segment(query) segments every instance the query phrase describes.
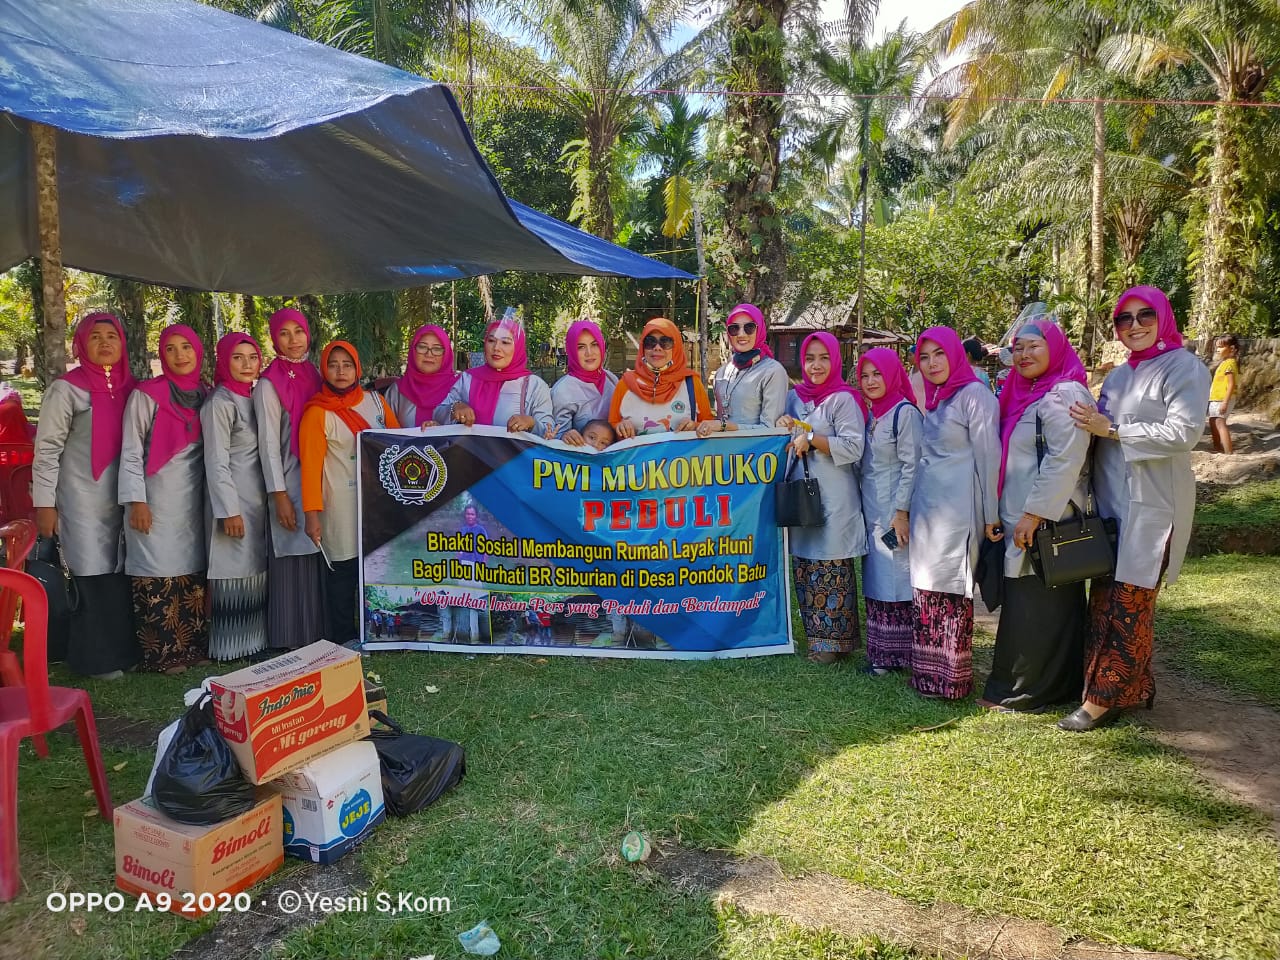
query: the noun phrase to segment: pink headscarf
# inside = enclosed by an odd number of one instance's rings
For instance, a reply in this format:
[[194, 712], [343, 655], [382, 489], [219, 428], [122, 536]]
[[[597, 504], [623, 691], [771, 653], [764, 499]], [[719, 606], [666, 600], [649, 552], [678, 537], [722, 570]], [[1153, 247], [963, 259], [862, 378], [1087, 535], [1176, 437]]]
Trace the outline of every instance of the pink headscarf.
[[282, 406], [290, 418], [290, 448], [295, 457], [299, 455], [299, 431], [303, 410], [307, 402], [320, 388], [323, 381], [319, 371], [306, 357], [298, 361], [293, 361], [283, 356], [278, 341], [279, 329], [289, 320], [298, 323], [307, 335], [309, 345], [312, 337], [307, 318], [299, 311], [292, 308], [285, 308], [275, 312], [269, 319], [269, 328], [276, 357], [262, 374], [262, 378], [271, 382], [279, 397]]
[[[91, 424], [91, 470], [95, 481], [119, 457], [122, 445], [123, 419], [126, 400], [138, 384], [129, 367], [125, 334], [120, 319], [109, 313], [98, 312], [85, 315], [78, 324], [73, 338], [73, 354], [80, 364], [60, 378], [89, 393], [92, 413]], [[120, 362], [113, 367], [103, 367], [90, 361], [88, 347], [90, 334], [97, 323], [109, 323], [120, 337], [122, 353]]]
[[1049, 366], [1036, 380], [1028, 380], [1015, 369], [1007, 379], [999, 398], [1002, 452], [997, 491], [1002, 490], [1012, 434], [1023, 413], [1062, 380], [1073, 381], [1087, 387], [1087, 373], [1082, 362], [1063, 331], [1046, 317], [1040, 316], [1023, 323], [1015, 335], [1014, 342], [1020, 337], [1039, 335], [1046, 341], [1049, 354]]
[[[162, 331], [158, 342], [162, 374], [145, 381], [137, 388], [157, 402], [157, 410], [152, 427], [145, 472], [146, 476], [153, 476], [186, 447], [200, 440], [202, 435], [198, 410], [205, 396], [200, 377], [204, 354], [203, 344], [194, 330], [184, 324], [172, 324]], [[166, 346], [176, 335], [186, 338], [195, 350], [196, 364], [191, 373], [179, 375], [170, 370], [165, 353]]]
[[736, 306], [730, 311], [726, 319], [726, 328], [736, 315], [745, 315], [750, 321], [754, 321], [757, 325], [755, 346], [754, 348], [760, 350], [761, 356], [773, 359], [774, 354], [767, 342], [767, 326], [761, 311], [753, 304], [744, 303]]
[[835, 336], [827, 332], [816, 332], [806, 337], [801, 346], [801, 357], [803, 358], [810, 343], [816, 340], [827, 349], [831, 364], [830, 372], [823, 383], [815, 384], [802, 366], [802, 382], [793, 388], [797, 396], [806, 403], [819, 404], [828, 397], [845, 391], [857, 398], [857, 392], [844, 381], [840, 348], [839, 343]]
[[951, 327], [936, 326], [924, 330], [919, 336], [916, 343], [915, 363], [918, 370], [923, 341], [930, 340], [941, 346], [948, 360], [950, 369], [948, 378], [942, 385], [933, 385], [923, 374], [926, 411], [931, 411], [967, 384], [978, 381], [978, 377], [968, 362], [968, 358], [958, 335]]
[[881, 373], [886, 391], [882, 397], [874, 401], [866, 401], [872, 416], [878, 419], [904, 399], [916, 405], [916, 398], [907, 373], [897, 353], [889, 348], [880, 347], [870, 349], [859, 358], [856, 370], [860, 384], [864, 364], [870, 363]]
[[230, 368], [231, 356], [237, 346], [246, 343], [251, 344], [261, 359], [261, 350], [255, 339], [246, 333], [240, 332], [232, 332], [222, 337], [216, 345], [215, 352], [216, 358], [214, 380], [215, 386], [225, 386], [234, 393], [246, 398], [251, 396], [253, 382], [241, 382], [233, 377]]
[[[399, 392], [415, 405], [415, 426], [420, 426], [426, 421], [432, 419], [434, 411], [446, 397], [459, 375], [454, 368], [454, 351], [448, 334], [440, 327], [428, 324], [419, 327], [413, 335], [409, 349], [404, 373], [397, 382]], [[437, 372], [428, 374], [418, 370], [415, 361], [415, 352], [418, 344], [428, 334], [433, 334], [444, 348], [441, 368]]]
[[469, 372], [471, 379], [468, 402], [475, 412], [476, 423], [492, 425], [502, 385], [507, 382], [529, 376], [531, 372], [527, 369], [526, 336], [523, 327], [518, 321], [504, 319], [489, 323], [485, 331], [485, 339], [491, 332], [498, 331], [509, 333], [514, 341], [514, 349], [511, 361], [502, 371], [496, 370], [486, 364], [473, 368]]
[[[585, 383], [595, 386], [599, 393], [603, 396], [607, 380], [607, 375], [604, 365], [604, 360], [606, 345], [605, 340], [597, 324], [589, 320], [580, 320], [571, 324], [566, 335], [567, 374]], [[583, 332], [591, 333], [599, 348], [601, 355], [601, 364], [595, 371], [587, 371], [579, 364], [577, 350], [579, 340]]]
[[1127, 361], [1128, 365], [1135, 368], [1142, 362], [1183, 346], [1183, 340], [1178, 329], [1170, 302], [1166, 294], [1157, 287], [1141, 285], [1132, 287], [1120, 296], [1113, 311], [1113, 320], [1120, 311], [1120, 307], [1128, 298], [1137, 298], [1145, 302], [1156, 311], [1158, 316], [1157, 339], [1155, 344], [1141, 351], [1131, 351]]

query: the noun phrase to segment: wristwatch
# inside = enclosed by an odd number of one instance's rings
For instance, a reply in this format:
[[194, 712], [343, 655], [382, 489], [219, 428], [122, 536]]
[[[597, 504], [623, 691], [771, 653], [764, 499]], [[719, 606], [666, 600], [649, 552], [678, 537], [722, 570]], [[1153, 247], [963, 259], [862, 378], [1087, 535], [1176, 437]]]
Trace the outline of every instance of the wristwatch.
[[1118, 426], [1113, 423], [1109, 428], [1107, 432], [1107, 437], [1112, 440], [1117, 441], [1119, 440], [1118, 431]]
[[806, 440], [812, 445], [814, 438], [814, 431], [810, 430], [806, 435]]

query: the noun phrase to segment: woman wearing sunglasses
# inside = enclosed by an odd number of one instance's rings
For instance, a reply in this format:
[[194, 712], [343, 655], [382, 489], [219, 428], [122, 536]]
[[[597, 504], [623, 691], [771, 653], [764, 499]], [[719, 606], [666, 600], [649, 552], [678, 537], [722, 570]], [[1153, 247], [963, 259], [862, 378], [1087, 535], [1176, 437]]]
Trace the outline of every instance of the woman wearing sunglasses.
[[688, 366], [681, 336], [673, 323], [665, 318], [654, 318], [645, 325], [641, 338], [641, 351], [632, 370], [626, 371], [614, 391], [608, 418], [620, 440], [644, 434], [689, 430], [713, 418], [706, 390], [695, 372]]
[[698, 424], [697, 433], [703, 437], [715, 432], [772, 429], [786, 407], [790, 381], [784, 367], [775, 359], [766, 341], [766, 326], [761, 311], [753, 304], [739, 304], [730, 312], [726, 321], [726, 334], [731, 353], [730, 359], [716, 372], [713, 383], [717, 418]]
[[1093, 580], [1090, 595], [1090, 634], [1086, 646], [1084, 695], [1081, 708], [1057, 724], [1063, 730], [1084, 732], [1113, 722], [1124, 709], [1143, 703], [1152, 707], [1155, 693], [1152, 669], [1154, 609], [1162, 575], [1170, 583], [1177, 577], [1188, 544], [1195, 502], [1195, 482], [1189, 454], [1204, 430], [1211, 379], [1206, 367], [1183, 347], [1168, 297], [1156, 287], [1137, 286], [1123, 293], [1112, 316], [1119, 340], [1131, 351], [1127, 361], [1106, 375], [1098, 404], [1074, 403], [1070, 412], [1077, 426], [1095, 436], [1094, 482], [1099, 512], [1119, 522], [1119, 547], [1114, 578]]

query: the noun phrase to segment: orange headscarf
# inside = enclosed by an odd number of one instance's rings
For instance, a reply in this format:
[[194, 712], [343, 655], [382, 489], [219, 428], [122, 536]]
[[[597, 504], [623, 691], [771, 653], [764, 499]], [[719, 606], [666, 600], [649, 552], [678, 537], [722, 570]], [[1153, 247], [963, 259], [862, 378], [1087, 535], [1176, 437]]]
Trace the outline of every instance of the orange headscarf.
[[340, 348], [347, 352], [353, 359], [356, 369], [356, 382], [345, 391], [339, 392], [325, 379], [319, 391], [307, 401], [304, 410], [315, 407], [334, 413], [354, 434], [370, 428], [370, 424], [354, 409], [364, 399], [364, 392], [360, 384], [362, 369], [358, 353], [353, 345], [344, 340], [335, 340], [326, 345], [322, 351], [319, 365], [322, 376], [326, 375], [328, 361], [332, 352]]
[[[663, 318], [654, 318], [646, 323], [641, 334], [641, 348], [634, 368], [625, 372], [622, 377], [631, 392], [646, 401], [657, 404], [667, 403], [682, 388], [684, 380], [698, 376], [688, 365], [681, 334], [670, 320]], [[659, 371], [654, 371], [644, 360], [643, 338], [651, 334], [670, 337], [673, 342], [671, 364]]]

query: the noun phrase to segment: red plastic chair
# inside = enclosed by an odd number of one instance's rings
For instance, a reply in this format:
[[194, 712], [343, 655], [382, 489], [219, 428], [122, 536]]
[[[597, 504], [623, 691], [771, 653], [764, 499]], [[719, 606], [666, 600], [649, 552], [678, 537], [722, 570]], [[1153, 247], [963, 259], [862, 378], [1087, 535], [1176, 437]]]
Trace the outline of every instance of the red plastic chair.
[[34, 522], [35, 510], [31, 489], [34, 446], [30, 441], [18, 442], [0, 442], [0, 523], [16, 519], [26, 519]]
[[27, 616], [24, 646], [25, 686], [0, 688], [0, 902], [11, 900], [17, 895], [20, 885], [17, 842], [17, 795], [18, 749], [22, 738], [50, 732], [74, 718], [100, 812], [105, 821], [110, 821], [113, 810], [89, 695], [83, 689], [49, 686], [47, 666], [47, 599], [40, 582], [18, 570], [0, 569], [0, 589], [15, 592], [21, 599]]
[[[0, 686], [22, 686], [23, 677], [17, 656], [9, 647], [11, 640], [18, 602], [18, 593], [11, 589], [1, 589], [0, 594]], [[35, 542], [37, 532], [34, 522], [22, 519], [11, 521], [0, 527], [0, 537], [5, 547], [5, 566], [11, 569], [22, 570]]]

